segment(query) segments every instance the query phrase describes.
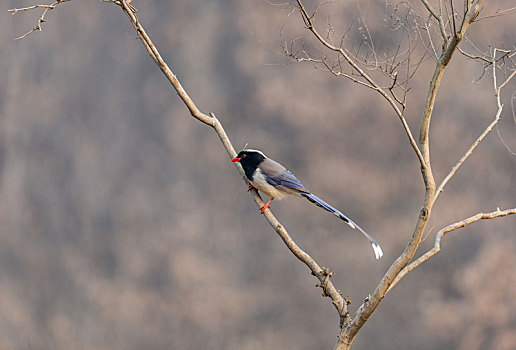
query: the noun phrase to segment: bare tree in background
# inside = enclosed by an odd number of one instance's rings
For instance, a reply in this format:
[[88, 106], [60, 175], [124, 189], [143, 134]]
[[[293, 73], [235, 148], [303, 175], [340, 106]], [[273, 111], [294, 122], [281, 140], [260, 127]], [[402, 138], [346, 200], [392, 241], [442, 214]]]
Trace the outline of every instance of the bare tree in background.
[[[465, 0], [459, 10], [454, 7], [453, 1], [434, 1], [420, 0], [424, 9], [417, 9], [415, 4], [401, 0], [393, 6], [390, 20], [400, 33], [398, 44], [391, 48], [387, 47], [383, 53], [378, 52], [366, 22], [362, 22], [362, 31], [367, 45], [349, 48], [345, 46], [346, 36], [337, 37], [330, 25], [328, 30], [320, 29], [315, 22], [321, 3], [310, 12], [302, 1], [298, 0], [293, 10], [299, 12], [306, 28], [324, 49], [321, 57], [314, 57], [299, 39], [282, 46], [286, 55], [298, 62], [310, 62], [336, 76], [342, 76], [377, 92], [392, 107], [394, 114], [398, 117], [419, 162], [425, 190], [420, 213], [411, 236], [404, 251], [392, 264], [373, 293], [359, 308], [355, 315], [341, 323], [341, 329], [335, 349], [346, 349], [350, 347], [358, 332], [388, 292], [409, 272], [440, 251], [441, 238], [447, 233], [480, 220], [515, 214], [516, 209], [498, 210], [486, 214], [480, 213], [445, 227], [436, 234], [434, 247], [417, 259], [412, 261], [431, 215], [432, 207], [448, 182], [476, 148], [499, 121], [503, 106], [501, 102], [501, 91], [516, 74], [514, 57], [516, 53], [514, 49], [491, 48], [490, 52], [471, 54], [459, 49], [459, 44], [467, 38], [466, 34], [471, 25], [478, 19], [482, 8], [482, 0]], [[440, 85], [447, 67], [456, 51], [484, 65], [483, 70], [492, 73], [494, 117], [440, 183], [436, 182], [431, 164], [430, 139], [430, 123]], [[425, 103], [420, 120], [419, 137], [417, 142], [405, 118], [410, 81], [427, 55], [435, 61], [434, 73], [430, 81]], [[499, 11], [489, 16], [498, 16], [507, 11]]]
[[[414, 152], [423, 177], [424, 194], [418, 217], [405, 249], [392, 264], [372, 293], [352, 315], [348, 309], [349, 302], [331, 282], [333, 272], [319, 266], [311, 256], [299, 248], [282, 225], [268, 209], [264, 215], [292, 253], [307, 266], [318, 280], [324, 296], [330, 298], [338, 314], [340, 330], [335, 349], [348, 349], [361, 329], [386, 295], [406, 274], [439, 252], [441, 241], [445, 234], [481, 220], [496, 218], [516, 214], [516, 208], [502, 210], [498, 208], [490, 213], [480, 213], [449, 225], [437, 232], [433, 248], [414, 260], [415, 254], [421, 242], [434, 205], [447, 184], [476, 148], [498, 123], [503, 109], [502, 91], [516, 75], [515, 49], [492, 48], [487, 52], [470, 53], [458, 46], [467, 39], [467, 30], [479, 19], [507, 14], [511, 11], [502, 10], [481, 18], [482, 0], [466, 0], [459, 5], [451, 0], [423, 0], [416, 4], [405, 1], [386, 6], [392, 27], [396, 27], [394, 45], [380, 50], [371, 35], [365, 21], [361, 28], [366, 44], [346, 46], [348, 42], [346, 34], [337, 35], [330, 25], [326, 26], [317, 21], [322, 3], [309, 10], [301, 0], [295, 3], [284, 5], [292, 8], [291, 16], [299, 15], [320, 53], [312, 54], [317, 49], [307, 48], [308, 44], [298, 39], [282, 45], [285, 54], [295, 62], [309, 62], [336, 76], [341, 76], [376, 92], [386, 101], [401, 124], [408, 140], [408, 145]], [[492, 78], [493, 115], [478, 137], [450, 169], [447, 175], [440, 181], [435, 180], [431, 163], [430, 140], [430, 125], [438, 91], [445, 72], [456, 51], [472, 60], [478, 61], [483, 66], [484, 76]], [[168, 66], [135, 15], [136, 9], [125, 0], [100, 0], [118, 5], [127, 16], [149, 54], [173, 86], [193, 117], [214, 129], [230, 157], [234, 157], [236, 153], [223, 127], [213, 113], [204, 114], [188, 95], [173, 72]], [[417, 73], [421, 63], [428, 58], [434, 59], [435, 65], [420, 119], [419, 136], [415, 137], [406, 119], [407, 102], [410, 95], [410, 81]], [[70, 0], [59, 0], [50, 4], [41, 4], [10, 10], [14, 14], [22, 11], [43, 10], [34, 28], [17, 38], [22, 39], [37, 31], [41, 31], [49, 11]], [[256, 190], [251, 190], [254, 200], [261, 207], [264, 203]], [[242, 168], [238, 164], [237, 168], [246, 182]]]

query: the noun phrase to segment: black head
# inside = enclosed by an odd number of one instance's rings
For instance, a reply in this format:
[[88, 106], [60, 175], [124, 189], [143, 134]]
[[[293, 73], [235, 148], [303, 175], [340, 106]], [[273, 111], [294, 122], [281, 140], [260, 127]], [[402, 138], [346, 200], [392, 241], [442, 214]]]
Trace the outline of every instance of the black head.
[[252, 181], [252, 176], [254, 172], [260, 163], [264, 161], [267, 157], [260, 151], [251, 149], [245, 149], [240, 151], [236, 157], [231, 160], [231, 162], [240, 162], [245, 172], [248, 179]]
[[267, 158], [261, 151], [252, 149], [245, 149], [241, 151], [240, 151], [236, 157], [231, 160], [231, 162], [239, 162], [243, 165], [241, 166], [254, 164], [256, 166], [255, 167]]

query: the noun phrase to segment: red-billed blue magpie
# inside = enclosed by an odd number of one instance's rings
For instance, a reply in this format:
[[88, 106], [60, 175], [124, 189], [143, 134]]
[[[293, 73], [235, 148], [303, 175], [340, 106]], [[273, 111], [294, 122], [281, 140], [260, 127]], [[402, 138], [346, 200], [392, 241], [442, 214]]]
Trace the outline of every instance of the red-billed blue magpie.
[[265, 156], [261, 151], [250, 149], [244, 149], [230, 162], [240, 162], [251, 185], [248, 189], [256, 188], [272, 198], [260, 209], [262, 213], [269, 207], [273, 199], [281, 199], [289, 195], [301, 196], [306, 198], [311, 202], [324, 209], [332, 213], [344, 221], [352, 228], [361, 231], [370, 242], [372, 246], [377, 260], [381, 258], [383, 254], [381, 247], [377, 242], [358, 225], [342, 213], [307, 190], [295, 176], [283, 166], [277, 162]]

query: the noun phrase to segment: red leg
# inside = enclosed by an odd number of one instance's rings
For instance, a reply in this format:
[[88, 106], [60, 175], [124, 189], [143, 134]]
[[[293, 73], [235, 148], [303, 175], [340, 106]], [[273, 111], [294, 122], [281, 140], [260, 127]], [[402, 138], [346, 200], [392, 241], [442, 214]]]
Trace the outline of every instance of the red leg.
[[248, 190], [249, 191], [250, 191], [255, 188], [251, 185], [249, 185]]
[[274, 198], [271, 198], [265, 205], [260, 208], [261, 213], [263, 214], [266, 209], [270, 207], [270, 204]]

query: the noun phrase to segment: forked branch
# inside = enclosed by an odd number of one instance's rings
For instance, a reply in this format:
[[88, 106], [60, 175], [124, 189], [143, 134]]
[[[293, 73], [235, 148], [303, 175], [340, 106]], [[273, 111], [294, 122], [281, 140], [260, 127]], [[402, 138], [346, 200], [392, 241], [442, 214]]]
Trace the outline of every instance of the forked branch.
[[508, 209], [503, 211], [498, 208], [496, 211], [488, 213], [480, 213], [455, 223], [449, 225], [439, 231], [436, 235], [433, 248], [407, 266], [399, 273], [390, 286], [388, 292], [405, 276], [411, 271], [436, 254], [441, 250], [441, 239], [448, 233], [466, 226], [481, 220], [497, 218], [516, 214], [516, 208]]
[[58, 5], [65, 2], [72, 1], [70, 0], [58, 0], [52, 4], [48, 5], [43, 4], [39, 4], [27, 7], [11, 9], [7, 11], [13, 15], [19, 12], [27, 11], [42, 8], [44, 9], [41, 15], [38, 19], [37, 23], [31, 30], [20, 36], [15, 39], [19, 40], [24, 38], [36, 31], [42, 31], [42, 24], [47, 21], [45, 18], [48, 12], [53, 9]]
[[[438, 21], [441, 34], [442, 37], [445, 44], [446, 45], [448, 41], [448, 35], [446, 31], [446, 28], [442, 14], [442, 6], [440, 5], [440, 10], [438, 13], [434, 8], [428, 1], [429, 0], [421, 0], [424, 5], [433, 17]], [[441, 4], [442, 0], [440, 0], [440, 4]]]
[[383, 88], [363, 69], [357, 63], [346, 50], [339, 46], [335, 46], [323, 37], [315, 27], [313, 19], [314, 15], [315, 14], [309, 15], [301, 0], [297, 0], [298, 8], [305, 25], [307, 29], [311, 31], [318, 41], [324, 46], [330, 50], [336, 52], [341, 55], [344, 59], [360, 76], [364, 78], [367, 83], [371, 88], [379, 93], [391, 106], [400, 120], [409, 140], [410, 143], [422, 166], [424, 165], [424, 158], [413, 136], [410, 128], [406, 120], [403, 111], [398, 106], [395, 99], [390, 96], [388, 90]]
[[[497, 52], [502, 51], [495, 48], [493, 52], [492, 60], [491, 60], [494, 94], [496, 101], [497, 109], [494, 120], [490, 123], [454, 166], [443, 180], [436, 190], [435, 200], [443, 190], [445, 186], [465, 161], [482, 141], [492, 130], [499, 121], [503, 108], [501, 101], [501, 90], [513, 79], [516, 74], [516, 70], [512, 71], [501, 84], [498, 84], [497, 79]], [[507, 55], [506, 51], [504, 49], [502, 54]]]

